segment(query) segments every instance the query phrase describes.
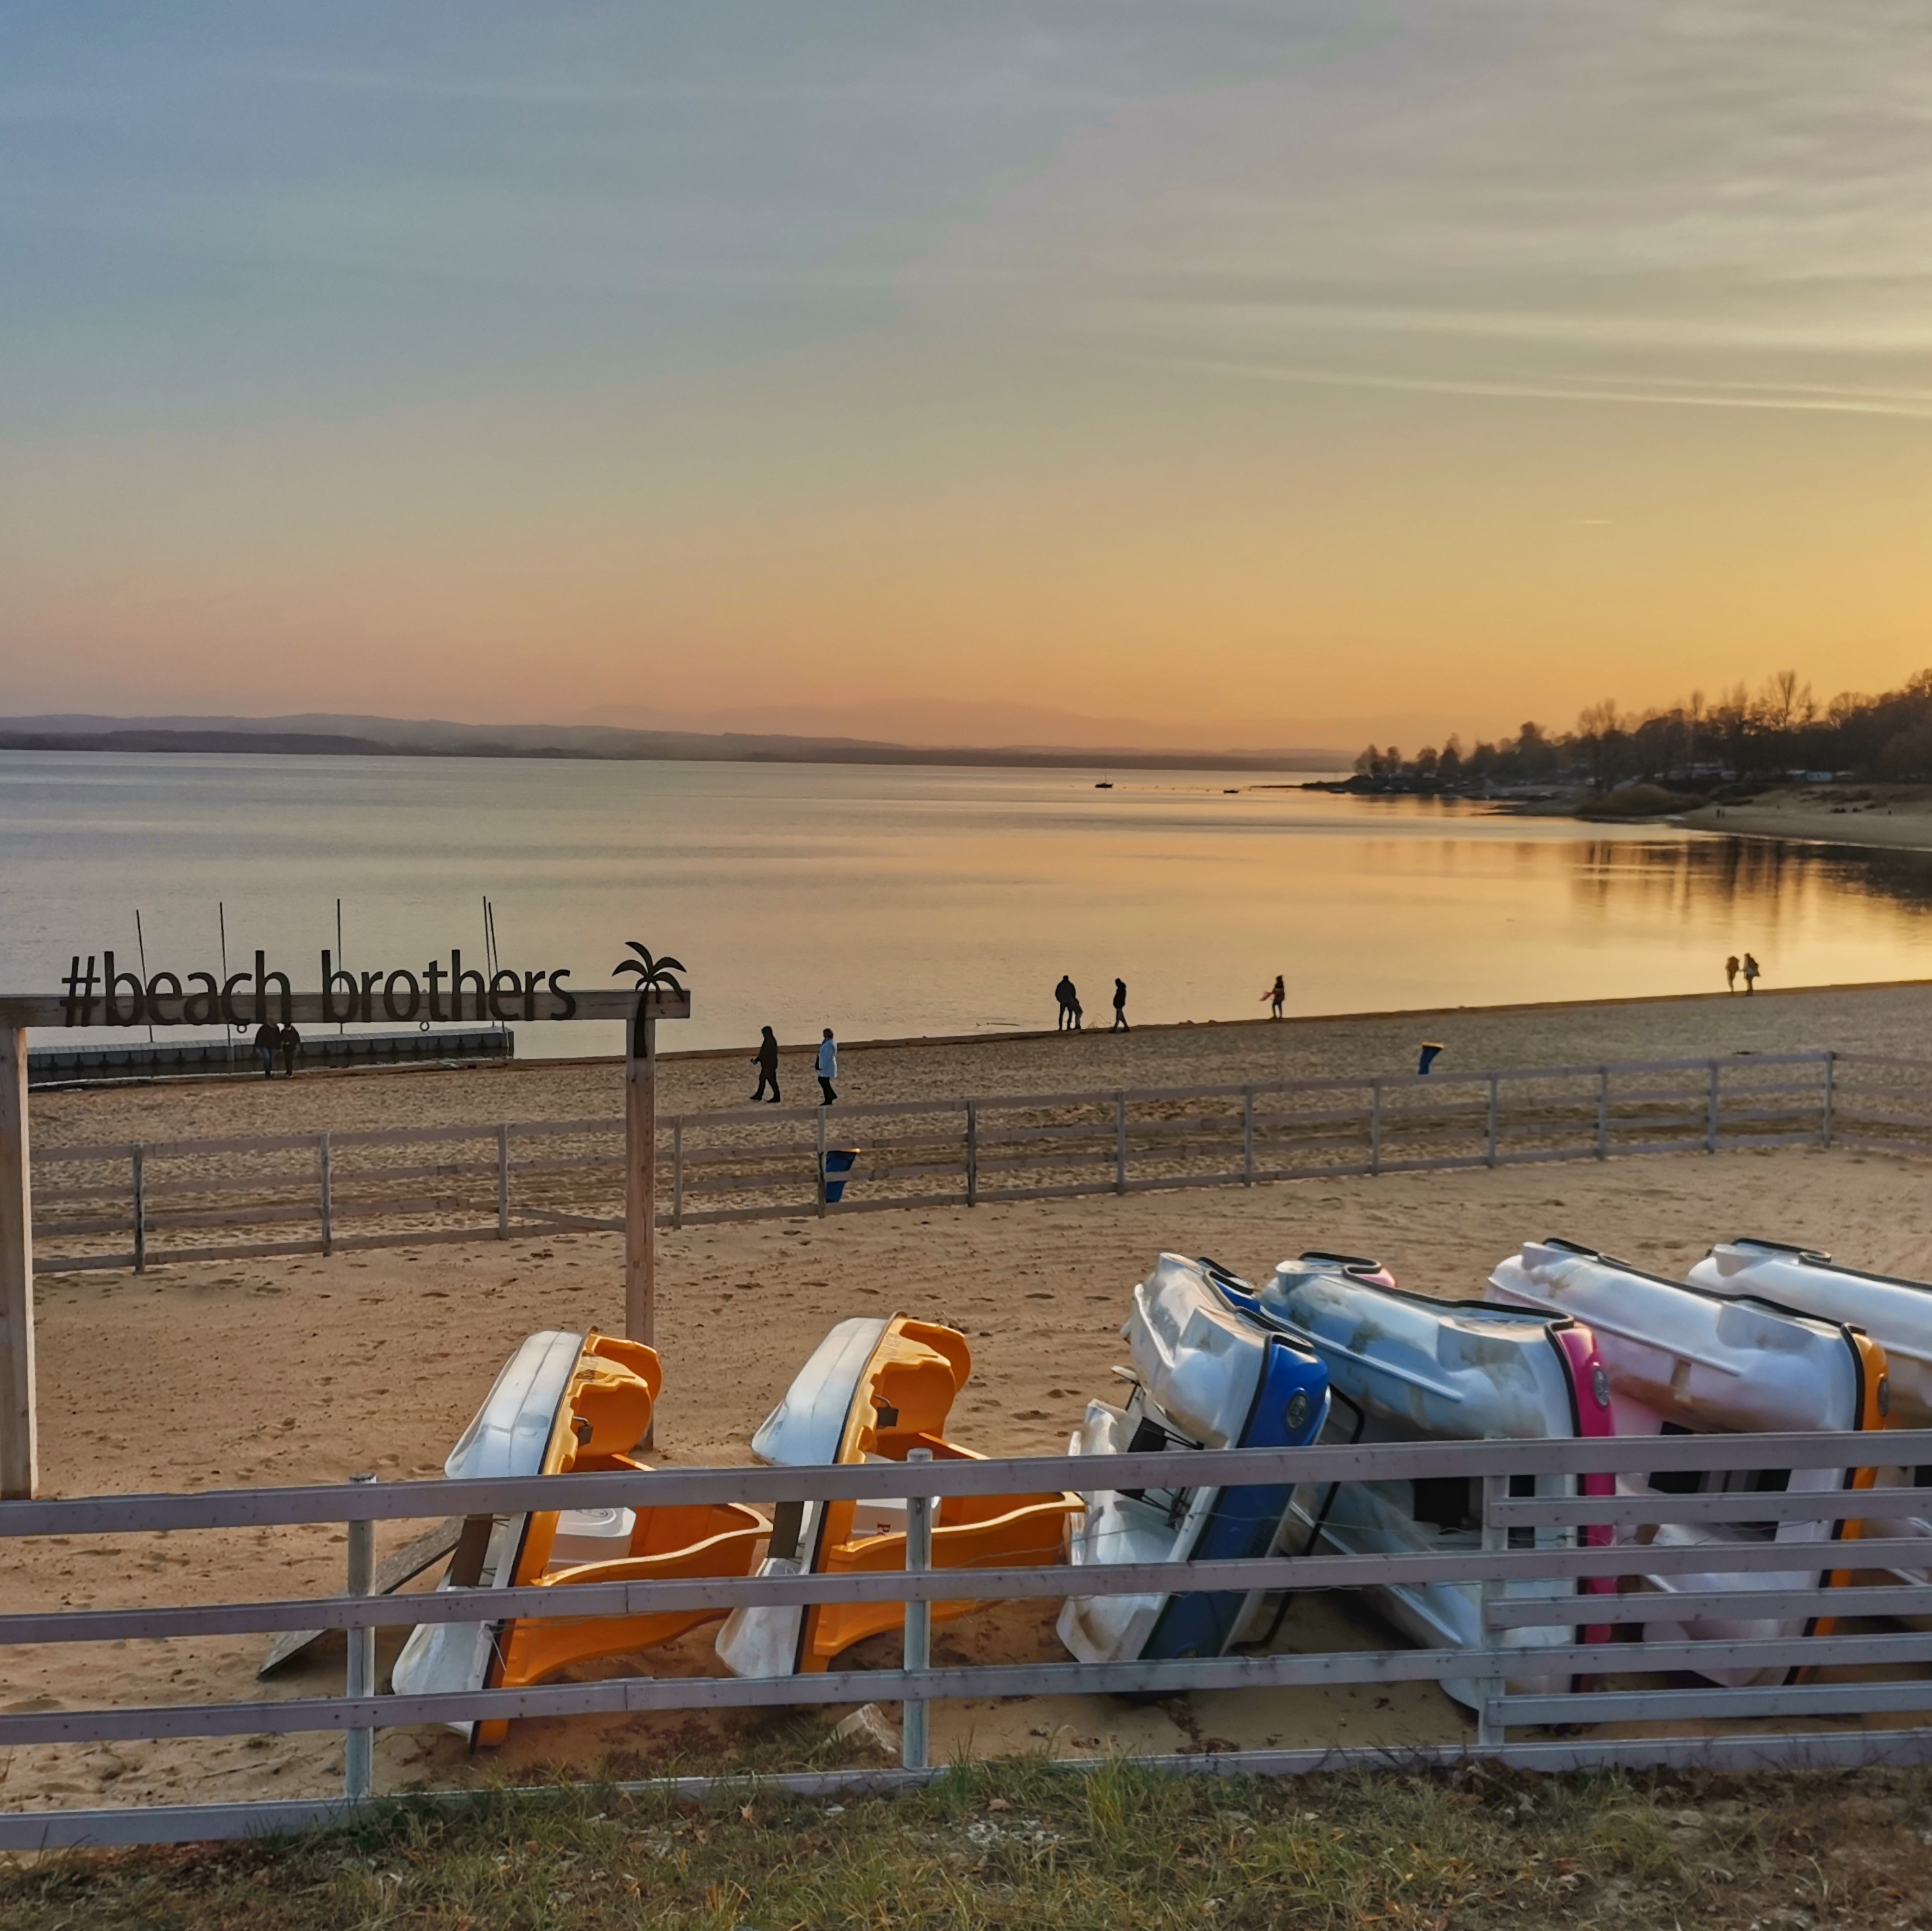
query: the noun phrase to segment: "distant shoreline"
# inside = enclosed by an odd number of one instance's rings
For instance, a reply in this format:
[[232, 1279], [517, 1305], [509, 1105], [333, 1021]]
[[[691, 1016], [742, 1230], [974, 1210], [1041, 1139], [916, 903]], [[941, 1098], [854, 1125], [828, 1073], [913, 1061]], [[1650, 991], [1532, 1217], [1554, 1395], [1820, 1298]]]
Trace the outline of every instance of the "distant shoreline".
[[1773, 792], [1744, 802], [1706, 806], [1683, 814], [1679, 821], [1689, 828], [1736, 837], [1837, 844], [1871, 850], [1932, 850], [1932, 787], [1874, 784], [1836, 785]]

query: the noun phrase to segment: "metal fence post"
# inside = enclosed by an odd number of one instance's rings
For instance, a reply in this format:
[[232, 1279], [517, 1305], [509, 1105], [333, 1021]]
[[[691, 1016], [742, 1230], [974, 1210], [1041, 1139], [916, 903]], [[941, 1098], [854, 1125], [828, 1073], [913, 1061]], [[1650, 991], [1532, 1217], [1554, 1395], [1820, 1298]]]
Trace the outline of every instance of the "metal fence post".
[[1254, 1117], [1255, 1090], [1251, 1084], [1244, 1088], [1243, 1137], [1243, 1178], [1244, 1185], [1251, 1187], [1255, 1184]]
[[[345, 1733], [344, 1794], [350, 1804], [368, 1803], [373, 1793], [374, 1729], [356, 1729]], [[373, 1696], [375, 1684], [375, 1632], [373, 1624], [347, 1629], [345, 1694], [351, 1699]], [[347, 1527], [347, 1594], [367, 1597], [373, 1593], [374, 1576], [373, 1522], [350, 1521]], [[352, 1478], [358, 1483], [374, 1483], [374, 1474], [358, 1474]]]
[[510, 1180], [509, 1125], [503, 1123], [496, 1129], [497, 1148], [496, 1187], [497, 1198], [497, 1238], [507, 1239], [510, 1225]]
[[822, 1105], [816, 1111], [817, 1195], [816, 1210], [818, 1217], [825, 1217], [827, 1211], [826, 1162], [826, 1147], [825, 1108]]
[[332, 1147], [329, 1134], [326, 1132], [318, 1136], [318, 1168], [319, 1219], [322, 1251], [326, 1257], [333, 1253]]
[[1714, 1153], [1718, 1149], [1718, 1138], [1720, 1099], [1719, 1092], [1720, 1062], [1714, 1059], [1709, 1063], [1706, 1133], [1706, 1150], [1708, 1153]]
[[966, 1126], [965, 1157], [966, 1204], [969, 1207], [976, 1206], [978, 1194], [978, 1162], [977, 1102], [970, 1099], [965, 1102]]
[[130, 1162], [132, 1204], [131, 1213], [134, 1262], [134, 1270], [137, 1274], [145, 1273], [146, 1255], [146, 1219], [145, 1194], [145, 1148], [138, 1143], [132, 1149]]
[[673, 1193], [672, 1227], [680, 1229], [682, 1223], [683, 1189], [682, 1156], [684, 1118], [680, 1114], [673, 1120]]
[[1489, 1167], [1494, 1168], [1498, 1163], [1498, 1077], [1492, 1072], [1488, 1078], [1486, 1161]]
[[1381, 1161], [1382, 1090], [1379, 1078], [1371, 1081], [1372, 1094], [1370, 1123], [1370, 1170], [1372, 1174], [1379, 1174]]
[[1124, 1091], [1120, 1091], [1115, 1095], [1115, 1190], [1118, 1195], [1125, 1192], [1126, 1182], [1126, 1102]]
[[1835, 1091], [1835, 1051], [1828, 1049], [1824, 1054], [1824, 1078], [1821, 1113], [1821, 1145], [1828, 1147], [1832, 1143]]
[[[1506, 1690], [1504, 1681], [1499, 1673], [1480, 1678], [1477, 1690], [1477, 1747], [1480, 1750], [1498, 1747], [1505, 1741], [1506, 1728], [1496, 1715], [1496, 1704]], [[1495, 1521], [1495, 1503], [1508, 1495], [1508, 1477], [1490, 1474], [1482, 1478], [1481, 1547], [1485, 1553], [1503, 1552], [1508, 1546], [1508, 1529]], [[1490, 1654], [1500, 1648], [1490, 1622], [1490, 1606], [1500, 1592], [1497, 1584], [1485, 1580], [1478, 1585], [1480, 1642], [1492, 1667], [1500, 1669], [1499, 1660]]]
[[[933, 1498], [924, 1495], [908, 1495], [905, 1567], [908, 1574], [929, 1571], [932, 1566]], [[904, 1603], [903, 1662], [907, 1672], [924, 1672], [930, 1668], [931, 1603], [908, 1600]], [[904, 1768], [922, 1770], [929, 1765], [929, 1705], [923, 1699], [907, 1701], [902, 1708], [902, 1759]], [[907, 1462], [913, 1467], [932, 1461], [931, 1450], [916, 1447], [908, 1452]]]
[[1610, 1077], [1609, 1066], [1600, 1067], [1597, 1138], [1597, 1157], [1600, 1159], [1607, 1159]]

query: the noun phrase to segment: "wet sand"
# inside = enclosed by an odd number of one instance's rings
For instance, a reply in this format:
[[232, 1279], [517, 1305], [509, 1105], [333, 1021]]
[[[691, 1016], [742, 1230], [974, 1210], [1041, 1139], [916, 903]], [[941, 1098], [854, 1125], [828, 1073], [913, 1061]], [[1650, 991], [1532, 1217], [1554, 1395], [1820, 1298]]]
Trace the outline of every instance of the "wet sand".
[[1748, 802], [1698, 809], [1682, 816], [1685, 826], [1732, 835], [1826, 842], [1871, 847], [1932, 849], [1932, 788], [1923, 785], [1856, 784], [1794, 787], [1768, 792]]

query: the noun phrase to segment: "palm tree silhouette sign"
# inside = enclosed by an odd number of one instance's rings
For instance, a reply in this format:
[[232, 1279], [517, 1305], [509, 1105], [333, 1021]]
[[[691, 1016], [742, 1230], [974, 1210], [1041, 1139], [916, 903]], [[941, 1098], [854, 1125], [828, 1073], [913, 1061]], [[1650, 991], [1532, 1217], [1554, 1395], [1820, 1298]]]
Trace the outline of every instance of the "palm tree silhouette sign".
[[673, 956], [655, 957], [642, 943], [628, 942], [628, 949], [638, 957], [622, 961], [613, 970], [613, 978], [628, 973], [636, 976], [641, 1013], [645, 997], [654, 989], [680, 994], [686, 990], [674, 974], [688, 969]]

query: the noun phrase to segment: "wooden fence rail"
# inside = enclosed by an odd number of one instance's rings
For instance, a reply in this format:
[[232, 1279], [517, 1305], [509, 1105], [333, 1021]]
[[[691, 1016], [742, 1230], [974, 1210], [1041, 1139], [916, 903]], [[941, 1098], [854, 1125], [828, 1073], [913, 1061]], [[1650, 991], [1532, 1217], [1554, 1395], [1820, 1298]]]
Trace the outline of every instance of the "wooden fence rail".
[[[1399, 1681], [1453, 1684], [1472, 1718], [1460, 1743], [1401, 1752], [1405, 1761], [1475, 1757], [1544, 1769], [1644, 1764], [1807, 1764], [1932, 1761], [1932, 1537], [1784, 1542], [1763, 1540], [1766, 1523], [1815, 1524], [1857, 1537], [1844, 1512], [1868, 1507], [1893, 1520], [1932, 1513], [1932, 1488], [1911, 1486], [1910, 1471], [1932, 1465], [1932, 1432], [1336, 1446], [1194, 1454], [1187, 1479], [1224, 1486], [1466, 1479], [1480, 1498], [1476, 1527], [1426, 1552], [1005, 1570], [880, 1571], [370, 1595], [371, 1525], [380, 1520], [513, 1516], [535, 1507], [667, 1505], [1029, 1492], [1066, 1486], [1172, 1485], [1174, 1454], [786, 1468], [742, 1468], [94, 1498], [0, 1504], [0, 1540], [345, 1524], [348, 1587], [325, 1597], [104, 1609], [62, 1605], [0, 1615], [0, 1645], [148, 1642], [324, 1628], [351, 1633], [345, 1694], [0, 1712], [0, 1749], [153, 1738], [341, 1732], [346, 1747], [342, 1799], [0, 1813], [0, 1849], [221, 1837], [350, 1815], [374, 1798], [370, 1741], [377, 1729], [501, 1718], [896, 1702], [914, 1709], [946, 1699], [1238, 1689], [1250, 1695]], [[916, 1606], [941, 1600], [1209, 1591], [1334, 1594], [1345, 1609], [1360, 1591], [1446, 1585], [1475, 1591], [1483, 1636], [1478, 1648], [1280, 1651], [1089, 1665], [1072, 1661], [932, 1667], [909, 1646], [908, 1667], [763, 1678], [634, 1676], [467, 1693], [384, 1696], [368, 1664], [379, 1627], [860, 1600]], [[1151, 1760], [1168, 1768], [1270, 1773], [1377, 1762], [1388, 1749], [1340, 1747]], [[1714, 1486], [1738, 1470], [1854, 1469], [1882, 1448], [1880, 1487], [1778, 1492]], [[1646, 1634], [1640, 1625], [1695, 1615], [1748, 1622], [1761, 1633], [1736, 1639]], [[830, 1792], [881, 1781], [876, 1771], [777, 1776], [788, 1788]], [[1646, 1531], [1670, 1524], [1749, 1531], [1745, 1540], [1652, 1540]], [[1586, 1472], [1621, 1476], [1616, 1497], [1549, 1493]], [[1656, 1594], [1647, 1578], [1705, 1577], [1696, 1594]], [[1836, 1558], [1848, 1567], [1792, 1587], [1792, 1573]], [[933, 1774], [917, 1747], [890, 1783]], [[1584, 1578], [1614, 1578], [1619, 1594], [1564, 1588]], [[1510, 1633], [1540, 1628], [1553, 1639], [1526, 1648]], [[1715, 1492], [1684, 1492], [1688, 1476], [1710, 1477]]]
[[[1918, 1155], [1932, 1152], [1932, 1062], [1813, 1051], [1701, 1059], [902, 1101], [820, 1110], [740, 1108], [660, 1120], [657, 1221], [668, 1226], [1275, 1181], [1812, 1144]], [[538, 1238], [621, 1226], [622, 1123], [610, 1118], [34, 1148], [36, 1272], [52, 1273], [447, 1241]], [[249, 1231], [286, 1227], [293, 1237], [267, 1238]]]

